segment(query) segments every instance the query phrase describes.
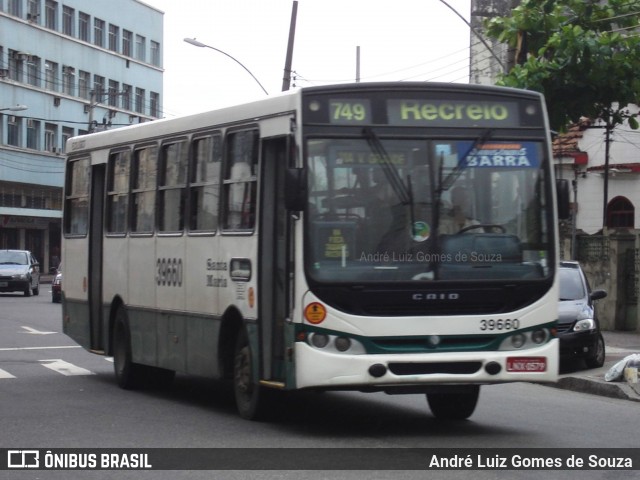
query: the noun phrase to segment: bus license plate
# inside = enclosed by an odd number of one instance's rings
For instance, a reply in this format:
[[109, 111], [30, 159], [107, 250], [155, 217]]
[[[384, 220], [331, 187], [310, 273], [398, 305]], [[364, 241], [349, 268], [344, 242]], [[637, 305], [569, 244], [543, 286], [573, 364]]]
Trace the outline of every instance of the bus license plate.
[[545, 372], [547, 368], [546, 357], [507, 357], [507, 371], [512, 372]]

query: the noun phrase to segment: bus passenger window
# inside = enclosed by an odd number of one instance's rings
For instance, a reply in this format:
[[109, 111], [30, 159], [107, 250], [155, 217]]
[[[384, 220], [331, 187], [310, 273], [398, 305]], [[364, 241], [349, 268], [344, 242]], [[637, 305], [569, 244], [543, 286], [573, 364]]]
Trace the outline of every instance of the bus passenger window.
[[255, 223], [257, 188], [258, 144], [258, 132], [254, 130], [231, 133], [227, 138], [228, 145], [224, 181], [224, 192], [223, 227], [227, 230], [253, 230]]
[[189, 230], [194, 231], [216, 231], [218, 224], [218, 215], [220, 171], [222, 156], [222, 141], [219, 135], [195, 139], [192, 160], [190, 188], [190, 201]]
[[109, 159], [108, 172], [107, 208], [106, 229], [107, 233], [126, 233], [127, 229], [127, 216], [129, 188], [130, 160], [131, 155], [129, 149], [111, 154]]
[[157, 146], [151, 146], [135, 150], [133, 171], [132, 208], [131, 231], [138, 233], [151, 233], [154, 229], [155, 204], [157, 169]]
[[187, 140], [162, 146], [162, 163], [160, 179], [158, 204], [159, 212], [159, 230], [166, 232], [175, 232], [182, 231], [184, 227], [184, 194], [186, 186], [188, 151], [188, 145]]
[[86, 157], [74, 161], [70, 161], [67, 171], [66, 186], [67, 195], [65, 205], [65, 233], [72, 235], [86, 235], [88, 230], [88, 213], [90, 166], [90, 158]]

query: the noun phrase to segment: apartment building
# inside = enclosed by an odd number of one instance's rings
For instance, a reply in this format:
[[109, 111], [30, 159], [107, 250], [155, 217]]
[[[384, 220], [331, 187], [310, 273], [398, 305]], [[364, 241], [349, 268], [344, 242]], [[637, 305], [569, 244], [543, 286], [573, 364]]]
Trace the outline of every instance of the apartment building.
[[162, 56], [163, 38], [163, 12], [137, 0], [0, 0], [0, 248], [16, 248], [33, 250], [44, 271], [56, 266], [59, 257], [64, 173], [65, 140], [76, 135], [153, 120], [162, 117], [163, 76]]

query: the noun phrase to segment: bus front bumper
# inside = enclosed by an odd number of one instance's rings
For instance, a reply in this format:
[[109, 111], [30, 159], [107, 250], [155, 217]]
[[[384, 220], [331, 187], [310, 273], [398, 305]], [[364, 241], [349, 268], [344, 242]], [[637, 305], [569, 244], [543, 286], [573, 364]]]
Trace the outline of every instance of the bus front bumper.
[[374, 354], [348, 355], [324, 351], [298, 341], [295, 348], [296, 378], [296, 388], [308, 388], [354, 390], [392, 390], [410, 386], [417, 390], [423, 385], [426, 391], [429, 386], [447, 384], [482, 384], [516, 382], [554, 382], [558, 380], [559, 361], [558, 357], [558, 340], [554, 339], [539, 347], [525, 350], [511, 351], [490, 351], [412, 354]]

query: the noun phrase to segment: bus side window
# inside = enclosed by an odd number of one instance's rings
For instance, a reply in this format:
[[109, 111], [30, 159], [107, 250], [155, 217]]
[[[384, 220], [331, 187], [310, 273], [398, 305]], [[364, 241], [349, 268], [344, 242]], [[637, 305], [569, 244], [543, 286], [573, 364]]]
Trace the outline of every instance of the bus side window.
[[184, 139], [183, 141], [162, 145], [162, 158], [161, 173], [159, 177], [158, 208], [159, 217], [158, 222], [159, 231], [170, 232], [178, 232], [184, 229], [184, 211], [185, 193], [187, 176], [188, 142]]
[[157, 169], [157, 148], [155, 145], [137, 149], [134, 155], [132, 197], [132, 208], [131, 231], [138, 233], [152, 233], [154, 228], [156, 189]]
[[223, 216], [223, 227], [227, 230], [253, 230], [255, 225], [257, 186], [258, 146], [259, 137], [257, 129], [230, 133], [227, 137], [227, 143], [223, 198], [224, 203]]
[[189, 230], [194, 231], [215, 231], [218, 227], [218, 206], [220, 182], [220, 169], [222, 158], [222, 141], [220, 135], [214, 135], [194, 139], [190, 185], [190, 197]]
[[106, 229], [107, 233], [115, 233], [124, 234], [127, 230], [127, 215], [129, 196], [130, 158], [131, 157], [130, 150], [119, 151], [111, 154], [109, 159], [108, 172], [107, 206]]

